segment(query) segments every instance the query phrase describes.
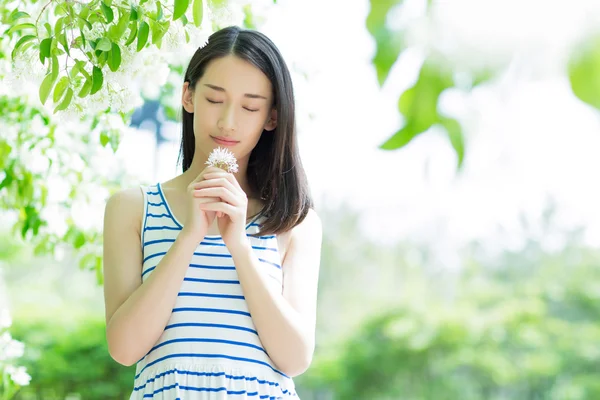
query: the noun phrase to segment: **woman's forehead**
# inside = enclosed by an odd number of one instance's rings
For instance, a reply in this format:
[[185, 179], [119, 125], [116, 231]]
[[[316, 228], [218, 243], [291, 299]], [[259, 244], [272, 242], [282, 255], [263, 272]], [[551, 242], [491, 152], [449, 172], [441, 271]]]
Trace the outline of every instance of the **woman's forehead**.
[[213, 60], [209, 63], [201, 80], [201, 83], [222, 88], [227, 92], [238, 93], [251, 93], [266, 96], [270, 94], [271, 90], [271, 83], [267, 76], [258, 68], [249, 62], [233, 55]]

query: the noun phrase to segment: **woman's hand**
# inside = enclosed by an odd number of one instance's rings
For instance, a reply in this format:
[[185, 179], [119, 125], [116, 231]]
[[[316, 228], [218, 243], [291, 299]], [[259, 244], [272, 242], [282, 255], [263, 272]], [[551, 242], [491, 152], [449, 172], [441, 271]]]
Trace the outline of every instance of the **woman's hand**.
[[200, 198], [196, 194], [195, 185], [201, 182], [205, 179], [206, 174], [217, 172], [224, 172], [223, 170], [213, 167], [207, 167], [189, 184], [186, 191], [187, 207], [186, 218], [182, 232], [193, 237], [199, 242], [203, 239], [216, 216], [216, 212], [203, 209], [199, 206], [203, 203], [220, 201], [219, 197], [204, 197]]
[[218, 227], [222, 238], [231, 253], [244, 249], [249, 243], [246, 234], [246, 224], [248, 200], [246, 194], [242, 189], [233, 174], [218, 169], [214, 172], [212, 171], [204, 174], [204, 180], [194, 184], [195, 193], [195, 197], [217, 199], [206, 202], [204, 202], [198, 206], [205, 212], [216, 212]]

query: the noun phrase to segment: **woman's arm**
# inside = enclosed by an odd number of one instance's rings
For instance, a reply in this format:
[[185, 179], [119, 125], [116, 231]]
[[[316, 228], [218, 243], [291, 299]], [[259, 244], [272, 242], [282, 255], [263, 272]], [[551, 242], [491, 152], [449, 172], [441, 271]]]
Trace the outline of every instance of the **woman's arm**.
[[314, 211], [310, 210], [305, 220], [291, 231], [289, 247], [282, 264], [284, 279], [282, 294], [268, 281], [272, 279], [262, 272], [263, 266], [249, 246], [232, 255], [251, 315], [265, 349], [273, 361], [282, 372], [289, 376], [298, 376], [310, 366], [315, 346], [316, 306], [322, 235], [322, 229], [320, 219]]
[[141, 277], [142, 267], [142, 250], [140, 240], [140, 234], [143, 205], [143, 196], [140, 189], [128, 189], [115, 194], [107, 201], [104, 219], [104, 291], [107, 327], [106, 332], [109, 351], [112, 357], [121, 364], [129, 366], [140, 360], [152, 347], [160, 337], [169, 319], [176, 301], [178, 293], [197, 244], [196, 240], [182, 231], [172, 246], [147, 279], [143, 285]]

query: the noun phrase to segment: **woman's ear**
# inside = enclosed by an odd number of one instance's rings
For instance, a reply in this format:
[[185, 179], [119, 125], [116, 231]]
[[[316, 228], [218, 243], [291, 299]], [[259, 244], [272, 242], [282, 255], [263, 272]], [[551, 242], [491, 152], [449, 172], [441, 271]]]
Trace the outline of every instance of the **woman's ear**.
[[183, 86], [182, 95], [182, 104], [185, 110], [189, 113], [194, 113], [193, 94], [194, 94], [192, 90], [191, 90], [189, 86], [189, 82], [185, 82]]
[[269, 118], [266, 122], [264, 129], [268, 131], [271, 131], [275, 129], [277, 125], [277, 110], [272, 108]]

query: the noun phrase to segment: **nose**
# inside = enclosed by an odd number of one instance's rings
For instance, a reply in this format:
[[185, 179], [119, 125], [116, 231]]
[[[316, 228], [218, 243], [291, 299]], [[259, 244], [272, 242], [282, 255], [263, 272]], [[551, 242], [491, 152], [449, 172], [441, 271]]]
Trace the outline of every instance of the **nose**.
[[230, 105], [225, 107], [224, 106], [224, 110], [218, 122], [218, 127], [224, 134], [228, 134], [236, 130], [236, 121], [235, 114], [233, 106]]

